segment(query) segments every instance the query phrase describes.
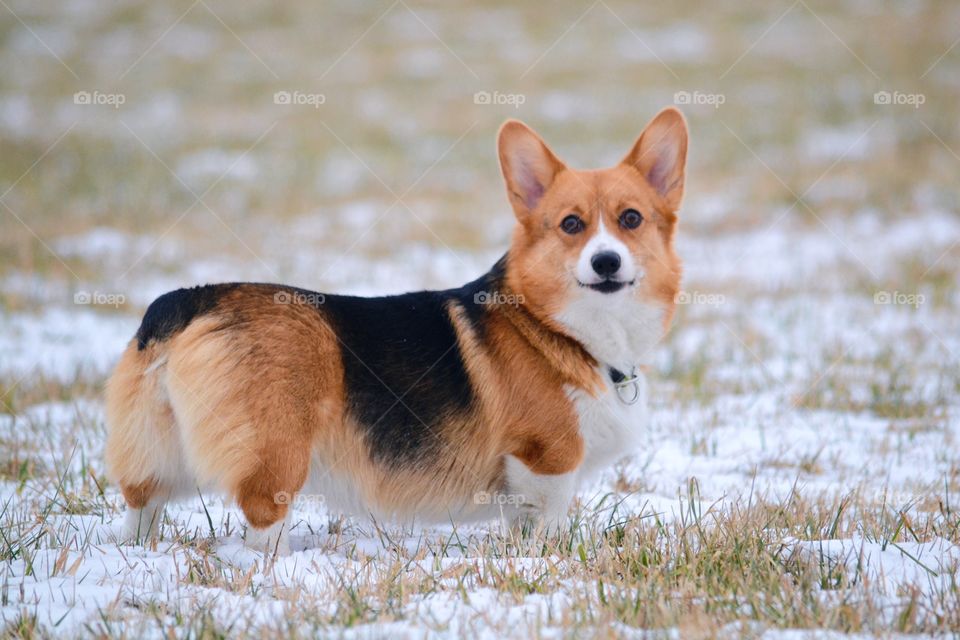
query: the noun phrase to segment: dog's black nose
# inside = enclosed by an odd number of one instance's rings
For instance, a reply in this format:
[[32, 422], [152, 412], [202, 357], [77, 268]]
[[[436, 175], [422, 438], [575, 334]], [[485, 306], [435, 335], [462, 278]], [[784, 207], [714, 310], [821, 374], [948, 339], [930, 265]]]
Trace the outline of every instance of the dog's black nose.
[[621, 265], [621, 260], [619, 254], [613, 251], [604, 251], [594, 255], [591, 259], [591, 264], [594, 271], [602, 277], [607, 278], [611, 276], [617, 272]]

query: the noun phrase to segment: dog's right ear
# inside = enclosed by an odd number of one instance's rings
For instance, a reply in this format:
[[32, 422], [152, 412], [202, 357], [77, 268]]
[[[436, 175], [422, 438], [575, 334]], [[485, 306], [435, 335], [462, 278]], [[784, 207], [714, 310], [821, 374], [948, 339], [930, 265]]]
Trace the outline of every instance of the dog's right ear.
[[501, 127], [498, 137], [498, 155], [510, 202], [519, 221], [525, 222], [555, 178], [565, 167], [535, 132], [519, 120], [509, 120]]

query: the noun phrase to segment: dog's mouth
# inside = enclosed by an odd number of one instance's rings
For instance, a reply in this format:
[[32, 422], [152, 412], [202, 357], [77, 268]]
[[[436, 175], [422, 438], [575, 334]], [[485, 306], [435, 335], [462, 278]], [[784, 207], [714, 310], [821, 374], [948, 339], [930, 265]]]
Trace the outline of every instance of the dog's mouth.
[[635, 281], [620, 281], [611, 279], [607, 279], [600, 282], [591, 284], [586, 284], [577, 280], [579, 286], [588, 288], [605, 294], [614, 293], [629, 285], [633, 285]]

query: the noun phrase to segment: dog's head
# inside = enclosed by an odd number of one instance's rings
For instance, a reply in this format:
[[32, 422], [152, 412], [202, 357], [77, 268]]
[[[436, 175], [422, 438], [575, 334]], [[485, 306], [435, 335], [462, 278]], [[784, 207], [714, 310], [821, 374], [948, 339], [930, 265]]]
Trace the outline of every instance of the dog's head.
[[664, 328], [669, 325], [680, 284], [681, 267], [672, 243], [683, 193], [688, 134], [685, 120], [678, 110], [667, 107], [648, 124], [622, 161], [611, 169], [577, 170], [566, 167], [533, 130], [517, 120], [506, 121], [499, 132], [498, 151], [508, 195], [518, 221], [509, 255], [507, 278], [512, 288], [522, 295], [528, 308], [545, 321], [563, 325], [562, 318], [576, 308], [578, 315], [601, 314], [626, 307], [651, 308], [662, 314]]

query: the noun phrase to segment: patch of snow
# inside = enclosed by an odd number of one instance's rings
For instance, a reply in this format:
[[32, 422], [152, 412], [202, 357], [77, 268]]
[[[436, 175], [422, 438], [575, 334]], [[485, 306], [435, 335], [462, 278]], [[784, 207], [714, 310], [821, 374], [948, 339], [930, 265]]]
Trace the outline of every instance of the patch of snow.
[[40, 313], [0, 313], [0, 374], [18, 379], [32, 375], [41, 375], [69, 383], [79, 375], [95, 379], [103, 377], [112, 367], [136, 330], [138, 323], [133, 317], [108, 311], [98, 312], [85, 305], [77, 305], [73, 308], [50, 308]]

